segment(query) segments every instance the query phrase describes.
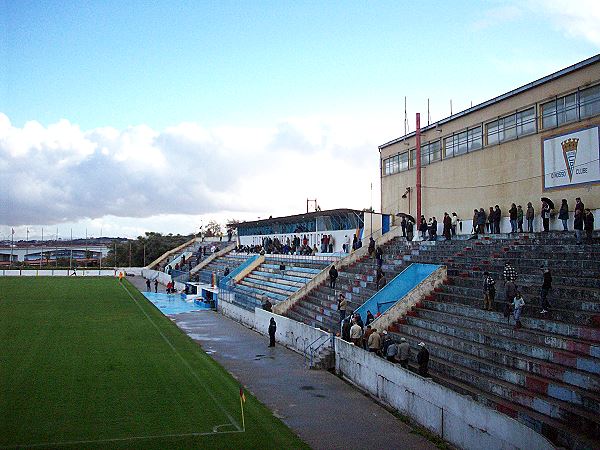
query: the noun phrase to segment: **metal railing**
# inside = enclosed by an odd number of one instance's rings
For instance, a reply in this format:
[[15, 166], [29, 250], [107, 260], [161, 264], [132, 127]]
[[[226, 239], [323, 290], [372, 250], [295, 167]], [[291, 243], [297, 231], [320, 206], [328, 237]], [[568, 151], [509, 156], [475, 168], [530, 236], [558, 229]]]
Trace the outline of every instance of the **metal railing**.
[[329, 334], [320, 336], [309, 344], [304, 347], [304, 356], [305, 364], [308, 360], [308, 367], [312, 368], [314, 363], [314, 359], [315, 355], [319, 352], [322, 347], [329, 342], [331, 349], [334, 345], [334, 334], [333, 333]]

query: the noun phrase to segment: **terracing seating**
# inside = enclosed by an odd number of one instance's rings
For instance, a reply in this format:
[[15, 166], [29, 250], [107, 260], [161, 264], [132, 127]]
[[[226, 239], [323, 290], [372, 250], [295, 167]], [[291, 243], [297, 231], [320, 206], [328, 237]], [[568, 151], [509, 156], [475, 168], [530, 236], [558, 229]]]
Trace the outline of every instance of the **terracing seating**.
[[[348, 314], [356, 309], [377, 292], [376, 279], [376, 272], [377, 266], [374, 258], [366, 256], [353, 264], [338, 269], [339, 274], [335, 290], [330, 288], [329, 280], [323, 282], [296, 303], [286, 314], [290, 318], [319, 328], [331, 331], [338, 331], [340, 326], [340, 317], [337, 305], [338, 295], [343, 292], [348, 303], [347, 310]], [[410, 264], [407, 260], [412, 248], [412, 243], [408, 243], [402, 238], [396, 238], [383, 246], [383, 263], [382, 268], [385, 273], [388, 282]]]
[[[570, 448], [600, 448], [600, 422], [600, 267], [599, 240], [577, 246], [572, 234], [551, 233], [468, 241], [422, 243], [412, 256], [413, 261], [447, 264], [448, 282], [422, 302], [393, 328], [395, 338], [405, 337], [414, 349], [421, 340], [426, 343], [430, 352], [430, 372], [435, 380], [513, 417], [545, 435], [558, 444]], [[522, 317], [523, 328], [515, 330], [512, 318], [510, 324], [501, 312], [505, 302], [504, 283], [500, 280], [505, 261], [509, 261], [518, 271], [517, 286], [523, 292], [526, 304]], [[549, 314], [540, 314], [539, 296], [542, 279], [542, 264], [553, 272], [553, 289], [548, 297], [553, 306]], [[487, 269], [497, 281], [496, 311], [483, 311], [483, 273]]]
[[274, 304], [285, 300], [291, 295], [302, 287], [330, 265], [333, 260], [328, 258], [318, 257], [281, 257], [267, 256], [264, 262], [236, 284], [234, 290], [237, 297], [237, 304], [253, 310], [255, 306], [260, 306], [267, 298]]
[[217, 280], [223, 276], [227, 267], [231, 273], [232, 271], [246, 261], [251, 255], [230, 252], [225, 255], [216, 258], [210, 262], [199, 271], [198, 274], [199, 281], [203, 283], [211, 283], [213, 273], [217, 276]]

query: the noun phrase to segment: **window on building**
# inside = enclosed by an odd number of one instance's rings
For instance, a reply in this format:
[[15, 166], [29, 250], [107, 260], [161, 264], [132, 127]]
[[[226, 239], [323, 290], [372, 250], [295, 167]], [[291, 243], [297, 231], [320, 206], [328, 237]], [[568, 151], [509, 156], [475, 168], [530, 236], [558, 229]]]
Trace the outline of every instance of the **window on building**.
[[399, 171], [403, 171], [408, 170], [409, 166], [408, 162], [409, 158], [409, 154], [408, 151], [405, 152], [399, 155]]
[[454, 136], [450, 136], [444, 139], [444, 158], [450, 158], [454, 156]]
[[514, 139], [518, 136], [530, 134], [535, 132], [535, 107], [531, 107], [526, 110], [509, 115], [487, 124], [486, 129], [487, 143], [490, 145]]
[[414, 148], [410, 150], [410, 168], [415, 168], [416, 166], [416, 148]]
[[421, 164], [426, 165], [441, 159], [441, 151], [440, 140], [434, 142], [423, 145], [421, 149]]
[[448, 158], [476, 150], [480, 149], [482, 146], [482, 128], [480, 125], [479, 127], [471, 128], [453, 135], [444, 139], [444, 158]]
[[531, 134], [536, 132], [536, 126], [535, 109], [536, 108], [532, 107], [526, 110], [518, 112], [516, 116], [517, 126], [517, 135], [520, 136]]
[[577, 120], [577, 94], [573, 93], [553, 100], [542, 105], [542, 128], [551, 128], [559, 125]]
[[468, 130], [468, 150], [469, 152], [483, 148], [482, 147], [482, 127], [480, 126], [475, 128]]
[[580, 103], [580, 117], [583, 118], [589, 117], [600, 114], [600, 85], [579, 91]]
[[398, 172], [398, 155], [394, 155], [394, 156], [388, 158], [384, 160], [383, 169], [383, 175], [390, 175]]

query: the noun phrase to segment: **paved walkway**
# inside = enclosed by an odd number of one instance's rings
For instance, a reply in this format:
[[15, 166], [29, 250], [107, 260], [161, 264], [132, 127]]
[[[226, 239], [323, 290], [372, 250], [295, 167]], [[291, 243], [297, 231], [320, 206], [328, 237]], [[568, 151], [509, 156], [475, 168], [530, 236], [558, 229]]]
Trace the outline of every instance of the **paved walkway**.
[[[405, 424], [357, 390], [334, 375], [326, 371], [308, 370], [302, 356], [281, 346], [268, 348], [268, 338], [226, 317], [212, 311], [177, 314], [174, 322], [202, 347], [209, 355], [223, 366], [278, 417], [314, 449], [360, 449], [364, 448], [417, 449], [436, 449], [435, 445], [419, 435], [412, 433], [412, 428]], [[145, 283], [142, 278], [127, 278], [141, 290], [145, 290]]]

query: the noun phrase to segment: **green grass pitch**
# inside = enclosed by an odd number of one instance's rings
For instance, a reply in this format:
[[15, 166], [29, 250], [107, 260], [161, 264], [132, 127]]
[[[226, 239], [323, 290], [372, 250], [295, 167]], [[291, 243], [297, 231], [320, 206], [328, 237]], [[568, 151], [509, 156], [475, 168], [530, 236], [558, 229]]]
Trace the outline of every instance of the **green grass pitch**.
[[201, 348], [165, 317], [126, 280], [121, 284], [113, 278], [0, 277], [0, 448], [54, 447], [81, 448], [306, 448], [305, 444], [263, 405], [246, 392], [245, 415], [246, 430], [242, 432], [239, 385], [226, 371], [203, 352]]

